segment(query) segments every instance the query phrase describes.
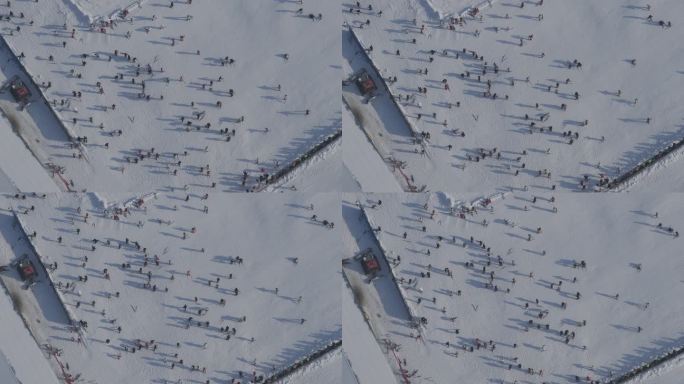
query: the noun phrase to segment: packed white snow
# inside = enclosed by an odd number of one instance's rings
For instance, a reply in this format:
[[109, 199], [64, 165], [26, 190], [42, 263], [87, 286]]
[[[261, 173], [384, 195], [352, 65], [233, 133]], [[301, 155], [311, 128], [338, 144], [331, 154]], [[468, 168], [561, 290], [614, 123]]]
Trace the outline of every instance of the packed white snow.
[[[434, 0], [374, 0], [370, 11], [367, 3], [342, 5], [346, 25], [361, 39], [362, 48], [353, 39], [343, 38], [344, 60], [352, 64], [344, 67], [346, 77], [365, 67], [362, 49], [367, 51], [393, 93], [389, 96], [382, 85], [371, 103], [361, 104], [363, 114], [379, 121], [379, 134], [371, 135], [375, 146], [404, 164], [417, 189], [475, 192], [525, 184], [555, 185], [564, 190], [591, 190], [622, 174], [684, 135], [682, 116], [684, 110], [677, 97], [684, 83], [684, 51], [677, 48], [684, 26], [674, 16], [684, 13], [684, 2], [673, 0], [641, 2], [621, 0], [568, 0], [519, 1], [483, 1], [480, 13], [462, 18], [443, 2]], [[391, 96], [398, 99], [410, 125], [397, 120], [400, 113], [390, 102]], [[414, 141], [409, 126], [425, 137], [425, 147]], [[345, 95], [355, 94], [352, 85], [344, 87]], [[464, 9], [461, 2], [454, 2], [453, 10]], [[667, 166], [681, 168], [679, 161]]]
[[[339, 22], [341, 16], [336, 5], [330, 2], [310, 2], [303, 6], [292, 2], [274, 2], [269, 0], [220, 2], [212, 0], [144, 2], [127, 13], [96, 19], [90, 24], [79, 14], [108, 12], [123, 5], [118, 1], [65, 0], [13, 2], [9, 10], [14, 14], [2, 27], [3, 35], [14, 53], [4, 52], [11, 65], [17, 65], [12, 56], [22, 57], [21, 61], [40, 88], [34, 90], [28, 113], [39, 129], [39, 148], [52, 163], [62, 168], [62, 176], [70, 190], [141, 191], [190, 184], [214, 184], [226, 191], [262, 190], [265, 178], [283, 169], [314, 146], [341, 128], [339, 93]], [[61, 123], [40, 99], [39, 92], [44, 93]], [[6, 174], [17, 163], [4, 161], [0, 165]], [[69, 142], [68, 133], [82, 144], [75, 147]]]
[[[684, 344], [681, 322], [684, 312], [679, 299], [684, 293], [680, 231], [684, 227], [681, 194], [644, 193], [585, 195], [519, 191], [480, 197], [439, 193], [406, 195], [373, 194], [359, 198], [371, 220], [371, 226], [354, 217], [354, 205], [342, 210], [349, 233], [343, 240], [360, 251], [369, 247], [381, 258], [372, 236], [374, 232], [383, 246], [401, 289], [397, 289], [382, 257], [378, 278], [368, 281], [355, 259], [344, 268], [364, 297], [363, 304], [383, 348], [387, 347], [386, 358], [400, 382], [422, 383], [435, 382], [523, 382], [572, 383], [577, 379], [607, 380]], [[345, 348], [364, 342], [363, 337], [345, 333]], [[376, 359], [367, 360], [369, 366], [382, 364]]]
[[[37, 265], [41, 265], [19, 229], [25, 228], [39, 255], [59, 293], [58, 297], [40, 268], [38, 282], [21, 294], [34, 335], [60, 352], [59, 361], [70, 364], [69, 374], [100, 383], [185, 381], [221, 383], [244, 382], [270, 375], [341, 338], [341, 309], [339, 291], [339, 218], [339, 197], [335, 194], [307, 194], [227, 195], [199, 189], [135, 195], [105, 194], [63, 194], [5, 200], [1, 205], [17, 212], [21, 227], [9, 211], [2, 216], [3, 253], [15, 260], [26, 254]], [[292, 377], [318, 377], [317, 368], [339, 373], [341, 366], [334, 351], [304, 368]], [[21, 284], [12, 269], [2, 279]], [[77, 322], [74, 329], [67, 316]]]

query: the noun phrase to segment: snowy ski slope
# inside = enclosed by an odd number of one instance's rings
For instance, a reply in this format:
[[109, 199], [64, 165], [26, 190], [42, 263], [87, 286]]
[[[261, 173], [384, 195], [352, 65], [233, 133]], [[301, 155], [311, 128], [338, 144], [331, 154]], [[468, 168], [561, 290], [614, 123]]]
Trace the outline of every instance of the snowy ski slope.
[[[41, 272], [39, 284], [22, 293], [41, 342], [63, 350], [60, 360], [70, 364], [70, 373], [97, 383], [187, 381], [221, 383], [254, 380], [253, 372], [266, 377], [341, 337], [339, 285], [336, 279], [339, 270], [338, 229], [327, 228], [322, 221], [339, 222], [339, 200], [336, 194], [234, 195], [212, 195], [204, 201], [203, 192], [189, 190], [155, 195], [67, 194], [20, 200], [6, 200], [3, 204], [21, 212], [19, 220], [28, 233], [38, 233], [32, 242], [45, 266], [58, 265], [51, 275], [71, 319], [88, 322], [87, 328], [76, 334], [64, 319], [64, 309], [54, 305], [59, 300], [53, 293], [48, 302], [43, 293], [49, 282]], [[5, 241], [19, 252], [27, 238], [9, 234], [13, 229], [4, 227]], [[334, 354], [304, 370], [315, 377], [316, 366], [338, 371], [342, 368], [328, 368], [328, 359], [338, 360]], [[128, 209], [129, 214], [116, 220], [112, 216], [116, 209]], [[7, 220], [4, 225], [17, 228], [13, 221]], [[30, 249], [25, 252], [34, 257]]]
[[[337, 94], [339, 66], [338, 55], [340, 44], [335, 21], [341, 16], [333, 2], [310, 3], [300, 14], [298, 4], [265, 0], [224, 2], [213, 0], [163, 2], [150, 1], [130, 10], [124, 20], [119, 17], [99, 19], [88, 25], [74, 10], [74, 4], [84, 7], [86, 13], [108, 14], [110, 9], [120, 7], [120, 2], [90, 2], [86, 0], [45, 1], [37, 2], [13, 2], [11, 10], [17, 16], [2, 25], [3, 36], [17, 56], [26, 55], [21, 61], [43, 92], [72, 136], [88, 139], [82, 148], [70, 148], [59, 122], [47, 111], [33, 111], [33, 120], [41, 120], [41, 148], [57, 165], [65, 167], [64, 176], [75, 190], [141, 191], [188, 184], [216, 184], [224, 191], [260, 190], [258, 177], [273, 174], [341, 127]], [[243, 172], [249, 177], [242, 186]], [[36, 90], [35, 103], [41, 102]]]
[[[474, 192], [527, 184], [556, 185], [564, 190], [583, 190], [579, 182], [587, 175], [586, 190], [594, 190], [601, 177], [614, 178], [651, 156], [671, 142], [682, 137], [682, 108], [677, 96], [684, 82], [683, 51], [676, 48], [684, 26], [672, 17], [684, 13], [684, 3], [674, 0], [649, 1], [652, 10], [646, 10], [646, 2], [619, 0], [595, 1], [587, 0], [553, 1], [524, 1], [524, 8], [516, 1], [494, 1], [475, 18], [466, 16], [462, 24], [450, 24], [454, 11], [465, 9], [464, 3], [427, 0], [376, 0], [370, 12], [365, 2], [359, 11], [354, 4], [343, 2], [342, 9], [346, 23], [359, 38], [385, 79], [396, 78], [390, 85], [394, 97], [401, 97], [402, 109], [417, 132], [430, 133], [425, 154], [421, 154], [422, 148], [411, 142], [408, 131], [395, 129], [396, 112], [383, 101], [389, 97], [382, 89], [374, 101], [366, 106], [366, 115], [379, 115], [384, 127], [379, 145], [387, 147], [392, 156], [407, 163], [406, 171], [415, 178], [415, 183], [434, 191], [443, 190]], [[361, 51], [351, 39], [343, 39], [344, 50]], [[657, 25], [660, 20], [672, 23], [670, 28]], [[583, 65], [581, 69], [571, 65], [575, 59]]]
[[[682, 228], [682, 194], [629, 193], [616, 200], [615, 195], [574, 195], [515, 191], [496, 198], [484, 207], [481, 198], [440, 193], [434, 194], [400, 195], [374, 194], [360, 199], [390, 260], [401, 287], [401, 294], [389, 280], [391, 276], [385, 267], [373, 283], [363, 282], [357, 266], [344, 267], [347, 274], [356, 275], [365, 297], [366, 309], [379, 333], [399, 346], [396, 355], [407, 362], [403, 367], [411, 383], [481, 382], [572, 383], [578, 377], [606, 380], [629, 370], [684, 342], [681, 326], [682, 306], [678, 304], [684, 289], [681, 277], [684, 266], [680, 257], [681, 239], [666, 231], [671, 225], [676, 232]], [[362, 239], [369, 244], [373, 232], [363, 220], [344, 220], [353, 237], [345, 236], [345, 242]], [[449, 212], [461, 213], [461, 206], [477, 208], [477, 213], [460, 218]], [[393, 355], [389, 354], [386, 359], [397, 375], [397, 382], [403, 382]], [[423, 316], [428, 324], [416, 328], [410, 324]], [[402, 311], [404, 297], [411, 312]], [[559, 333], [566, 331], [575, 333], [575, 337], [566, 336]], [[587, 268], [574, 268], [583, 260]], [[356, 343], [352, 334], [345, 342]], [[382, 364], [376, 360], [366, 364]]]

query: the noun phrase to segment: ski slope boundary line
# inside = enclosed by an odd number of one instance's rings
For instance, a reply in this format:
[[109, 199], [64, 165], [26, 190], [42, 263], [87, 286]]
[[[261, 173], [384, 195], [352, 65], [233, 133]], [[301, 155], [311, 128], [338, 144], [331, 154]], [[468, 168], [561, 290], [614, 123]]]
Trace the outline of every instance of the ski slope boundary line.
[[658, 357], [648, 362], [645, 362], [620, 376], [612, 380], [605, 381], [605, 384], [620, 384], [632, 382], [631, 380], [642, 378], [650, 371], [662, 366], [668, 362], [680, 356], [684, 355], [684, 345], [671, 349], [670, 351], [662, 354]]
[[298, 360], [294, 363], [266, 378], [263, 383], [266, 384], [270, 384], [275, 383], [293, 374], [301, 369], [306, 367], [328, 354], [336, 350], [342, 346], [342, 338], [331, 342], [324, 347], [315, 351], [312, 353]]
[[335, 144], [342, 136], [342, 130], [340, 129], [330, 135], [296, 158], [286, 166], [282, 168], [275, 174], [266, 179], [263, 185], [256, 188], [254, 192], [260, 192], [272, 185], [276, 185], [286, 180], [288, 175], [292, 175], [297, 170], [305, 165], [308, 165], [316, 155]]
[[607, 190], [618, 191], [621, 186], [626, 188], [636, 183], [635, 178], [640, 174], [658, 164], [660, 164], [672, 157], [671, 154], [684, 146], [684, 137], [674, 141], [651, 157], [642, 161], [632, 168], [612, 181], [607, 186]]

